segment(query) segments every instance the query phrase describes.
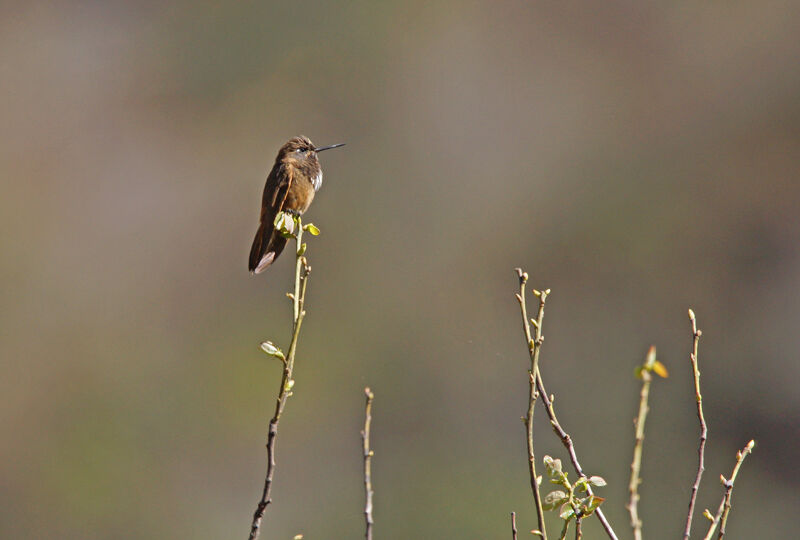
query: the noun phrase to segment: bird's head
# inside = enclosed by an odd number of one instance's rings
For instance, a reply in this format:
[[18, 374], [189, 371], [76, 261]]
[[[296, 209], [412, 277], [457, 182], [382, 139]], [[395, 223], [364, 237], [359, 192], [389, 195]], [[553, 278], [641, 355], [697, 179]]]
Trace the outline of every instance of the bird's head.
[[322, 147], [316, 147], [309, 138], [302, 136], [298, 136], [290, 139], [280, 150], [276, 161], [281, 163], [286, 166], [291, 166], [303, 169], [314, 169], [319, 168], [319, 164], [317, 154], [322, 151], [343, 146], [343, 143]]

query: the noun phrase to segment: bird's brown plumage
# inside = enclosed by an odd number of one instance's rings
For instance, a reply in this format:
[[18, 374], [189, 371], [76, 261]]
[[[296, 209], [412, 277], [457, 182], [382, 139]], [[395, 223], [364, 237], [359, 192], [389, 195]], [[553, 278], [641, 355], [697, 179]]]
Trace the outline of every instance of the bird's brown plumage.
[[272, 169], [268, 175], [262, 198], [260, 224], [251, 248], [249, 260], [249, 270], [257, 274], [262, 273], [280, 254], [288, 241], [273, 227], [276, 216], [282, 211], [302, 214], [307, 210], [322, 182], [322, 172], [313, 143], [305, 136], [291, 138], [279, 151]]

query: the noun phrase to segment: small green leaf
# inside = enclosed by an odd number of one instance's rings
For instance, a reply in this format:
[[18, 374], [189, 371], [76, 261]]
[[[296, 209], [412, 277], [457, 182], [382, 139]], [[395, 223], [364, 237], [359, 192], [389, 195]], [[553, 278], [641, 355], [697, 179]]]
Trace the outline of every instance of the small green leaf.
[[637, 366], [634, 371], [634, 374], [637, 379], [642, 379], [642, 375], [644, 371], [644, 366]]
[[538, 536], [542, 538], [544, 537], [543, 533], [541, 533], [541, 531], [534, 529], [536, 530], [530, 530], [531, 534]]
[[261, 343], [261, 349], [269, 355], [284, 360], [285, 358], [284, 354], [279, 348], [269, 341]]
[[588, 482], [594, 486], [598, 487], [602, 487], [607, 485], [607, 483], [604, 478], [603, 478], [599, 476], [592, 476], [588, 478]]
[[542, 502], [542, 508], [545, 510], [551, 510], [562, 503], [567, 499], [567, 494], [563, 491], [557, 490], [549, 493], [545, 496]]
[[584, 515], [589, 515], [592, 513], [604, 502], [605, 498], [596, 496], [590, 496], [588, 502], [584, 507]]
[[714, 517], [708, 509], [705, 509], [703, 513], [703, 516], [707, 518], [709, 521], [714, 522], [715, 518]]
[[595, 495], [591, 495], [581, 502], [581, 514], [585, 516], [591, 516], [597, 508], [599, 506], [606, 500], [602, 497], [599, 497]]
[[304, 255], [307, 249], [307, 245], [306, 243], [302, 243], [302, 244], [298, 250], [297, 251], [297, 256], [301, 256]]
[[564, 520], [568, 520], [574, 517], [574, 510], [568, 501], [561, 506], [559, 510], [559, 517]]
[[314, 236], [318, 236], [321, 232], [320, 229], [311, 223], [309, 223], [303, 227], [303, 230]]

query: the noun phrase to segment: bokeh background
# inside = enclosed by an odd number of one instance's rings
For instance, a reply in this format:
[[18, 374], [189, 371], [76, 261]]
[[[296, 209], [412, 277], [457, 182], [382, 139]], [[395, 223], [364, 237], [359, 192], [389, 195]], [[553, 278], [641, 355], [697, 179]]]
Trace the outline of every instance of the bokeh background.
[[[349, 146], [322, 155], [326, 183], [306, 217], [323, 230], [308, 248], [313, 270], [292, 398], [281, 426], [273, 504], [268, 510], [263, 538], [356, 538], [363, 534], [360, 440], [364, 385], [375, 391], [373, 436], [376, 538], [509, 538], [508, 513], [516, 510], [522, 532], [536, 525], [525, 466], [526, 351], [520, 327], [513, 267], [524, 266], [534, 287], [550, 287], [541, 370], [587, 471], [607, 478], [605, 511], [621, 537], [629, 537], [626, 492], [639, 387], [632, 372], [653, 343], [672, 376], [653, 385], [644, 457], [641, 513], [650, 538], [679, 536], [695, 471], [698, 430], [688, 359], [691, 340], [686, 310], [693, 306], [704, 331], [700, 355], [709, 440], [694, 535], [705, 534], [702, 508], [716, 508], [722, 493], [717, 476], [731, 472], [737, 450], [753, 437], [759, 443], [735, 486], [729, 536], [787, 538], [797, 531], [800, 346], [800, 40], [797, 2], [436, 2], [33, 2], [0, 4], [0, 362], [0, 536], [4, 538], [244, 538], [264, 479], [266, 425], [278, 386], [279, 366], [257, 348], [265, 338], [287, 344], [293, 260], [286, 256], [261, 277], [245, 271], [263, 184], [279, 145], [300, 132], [319, 144], [346, 142]], [[565, 457], [539, 407], [537, 453]], [[587, 538], [601, 537], [599, 527], [589, 524]]]

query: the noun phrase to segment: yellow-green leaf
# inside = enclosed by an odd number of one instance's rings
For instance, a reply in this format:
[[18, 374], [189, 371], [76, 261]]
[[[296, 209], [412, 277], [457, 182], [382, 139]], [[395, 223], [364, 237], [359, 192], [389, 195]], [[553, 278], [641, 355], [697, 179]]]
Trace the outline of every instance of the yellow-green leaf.
[[660, 361], [656, 360], [652, 366], [652, 371], [658, 375], [663, 378], [667, 378], [669, 375], [668, 371], [664, 365]]

